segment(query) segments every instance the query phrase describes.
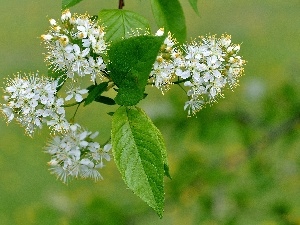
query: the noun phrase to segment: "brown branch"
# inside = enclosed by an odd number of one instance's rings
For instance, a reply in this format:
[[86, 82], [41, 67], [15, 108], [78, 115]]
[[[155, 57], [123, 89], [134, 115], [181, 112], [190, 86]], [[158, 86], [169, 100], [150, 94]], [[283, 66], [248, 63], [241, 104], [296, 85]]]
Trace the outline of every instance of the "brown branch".
[[119, 0], [119, 7], [117, 8], [122, 9], [125, 5], [124, 1], [126, 0]]

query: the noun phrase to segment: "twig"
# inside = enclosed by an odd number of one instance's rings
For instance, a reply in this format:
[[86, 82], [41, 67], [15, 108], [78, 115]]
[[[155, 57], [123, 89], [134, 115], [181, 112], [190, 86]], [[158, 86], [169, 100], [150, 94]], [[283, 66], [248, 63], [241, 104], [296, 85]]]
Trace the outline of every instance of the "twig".
[[[182, 80], [178, 79], [177, 81], [172, 82], [172, 84], [181, 84], [182, 83], [191, 80], [188, 78], [186, 79], [180, 79]], [[155, 85], [155, 82], [148, 82], [147, 85]]]
[[119, 0], [119, 7], [117, 8], [122, 9], [125, 5], [124, 1], [126, 0]]
[[78, 109], [82, 102], [80, 102], [77, 106], [73, 116], [70, 120], [70, 121], [74, 122], [75, 121], [75, 117], [77, 113]]

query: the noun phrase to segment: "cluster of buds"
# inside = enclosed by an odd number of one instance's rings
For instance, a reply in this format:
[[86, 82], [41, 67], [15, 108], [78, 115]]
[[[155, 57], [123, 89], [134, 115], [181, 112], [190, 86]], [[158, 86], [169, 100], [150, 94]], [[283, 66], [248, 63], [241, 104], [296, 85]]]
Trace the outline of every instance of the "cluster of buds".
[[[150, 77], [153, 81], [155, 86], [161, 90], [163, 94], [165, 90], [166, 91], [169, 90], [172, 83], [172, 81], [175, 77], [176, 66], [178, 62], [182, 56], [181, 51], [174, 47], [175, 44], [176, 46], [176, 41], [172, 36], [170, 32], [169, 31], [168, 35], [164, 41], [163, 45], [161, 47], [155, 62], [154, 63], [152, 70], [150, 74]], [[155, 35], [158, 36], [162, 36], [164, 33], [164, 29], [160, 28], [156, 33]]]

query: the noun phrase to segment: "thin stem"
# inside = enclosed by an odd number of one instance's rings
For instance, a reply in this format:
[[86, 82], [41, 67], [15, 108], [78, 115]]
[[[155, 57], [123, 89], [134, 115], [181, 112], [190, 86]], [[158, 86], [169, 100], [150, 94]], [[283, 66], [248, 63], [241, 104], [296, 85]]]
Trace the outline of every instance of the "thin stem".
[[111, 135], [108, 140], [103, 144], [104, 146], [110, 142], [111, 140]]
[[186, 90], [178, 83], [177, 83], [180, 88], [187, 94]]
[[[191, 80], [189, 78], [187, 79], [179, 80], [179, 79], [176, 81], [172, 82], [172, 84], [178, 84]], [[147, 85], [155, 85], [155, 83], [153, 82], [148, 82]]]
[[[76, 105], [80, 105], [81, 103], [85, 102], [86, 98], [85, 97], [82, 101], [78, 102], [76, 102], [68, 104], [62, 105], [62, 107], [71, 107]], [[111, 84], [107, 86], [106, 91], [107, 91], [116, 85], [112, 82]]]
[[180, 80], [179, 79], [176, 81], [171, 83], [175, 84], [179, 84], [190, 80], [189, 78]]
[[187, 92], [180, 84], [186, 81], [191, 80], [189, 78], [181, 80], [180, 79], [178, 76], [178, 80], [173, 83], [176, 84], [185, 92], [186, 95], [187, 93]]
[[111, 84], [107, 86], [106, 91], [107, 91], [116, 85], [115, 84], [115, 83], [112, 82]]
[[122, 9], [125, 5], [124, 1], [126, 0], [119, 0], [119, 7], [117, 8]]
[[80, 102], [76, 102], [68, 104], [62, 105], [62, 107], [70, 107], [75, 105], [79, 105], [85, 101], [87, 99], [85, 98]]
[[80, 105], [79, 103], [76, 109], [72, 118], [70, 119], [74, 120], [75, 117], [79, 107], [82, 102], [80, 102]]

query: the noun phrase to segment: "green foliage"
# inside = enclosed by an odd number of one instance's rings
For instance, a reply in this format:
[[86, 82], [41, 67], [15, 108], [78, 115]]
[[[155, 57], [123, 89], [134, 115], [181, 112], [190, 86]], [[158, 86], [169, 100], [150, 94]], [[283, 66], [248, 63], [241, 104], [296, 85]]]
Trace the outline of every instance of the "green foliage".
[[112, 135], [111, 133], [114, 159], [123, 179], [129, 188], [137, 195], [156, 211], [159, 216], [162, 217], [164, 200], [163, 181], [165, 154], [165, 148], [159, 131], [143, 111], [137, 107], [129, 107], [121, 106], [115, 113], [113, 116], [112, 125]]
[[179, 1], [177, 0], [151, 0], [152, 11], [157, 24], [160, 27], [164, 27], [166, 32], [167, 31], [171, 31], [171, 32], [180, 44], [186, 40], [186, 29], [184, 13]]
[[98, 85], [95, 85], [89, 88], [89, 94], [86, 99], [84, 103], [84, 107], [85, 106], [91, 103], [99, 96], [105, 91], [108, 85], [108, 82], [103, 82]]
[[75, 5], [82, 1], [83, 0], [62, 0], [62, 10], [66, 9]]
[[107, 41], [113, 41], [129, 38], [133, 31], [139, 30], [138, 31], [142, 34], [150, 30], [150, 26], [147, 19], [140, 15], [136, 13], [127, 10], [113, 9], [104, 9], [99, 12], [98, 16], [99, 22], [105, 26], [105, 30], [106, 32], [105, 37]]
[[104, 96], [98, 96], [93, 100], [96, 102], [102, 103], [108, 105], [114, 105], [116, 104], [114, 100], [108, 97]]
[[161, 151], [164, 167], [164, 175], [171, 179], [172, 179], [169, 171], [169, 167], [167, 157], [167, 153], [163, 137], [161, 133], [157, 127], [150, 121], [152, 125], [153, 126], [151, 126], [154, 132], [157, 136], [157, 139], [159, 143], [160, 149], [161, 147]]
[[199, 11], [197, 5], [198, 0], [189, 0], [189, 2], [193, 9], [197, 14], [198, 15], [199, 15]]
[[164, 37], [145, 36], [139, 36], [123, 40], [112, 44], [108, 52], [108, 56], [111, 62], [108, 65], [108, 69], [110, 72], [110, 76], [113, 81], [118, 87], [118, 93], [115, 99], [116, 103], [120, 105], [124, 105], [128, 106], [135, 105], [144, 98], [144, 93], [148, 78], [154, 62], [157, 56], [159, 50], [163, 42]]

